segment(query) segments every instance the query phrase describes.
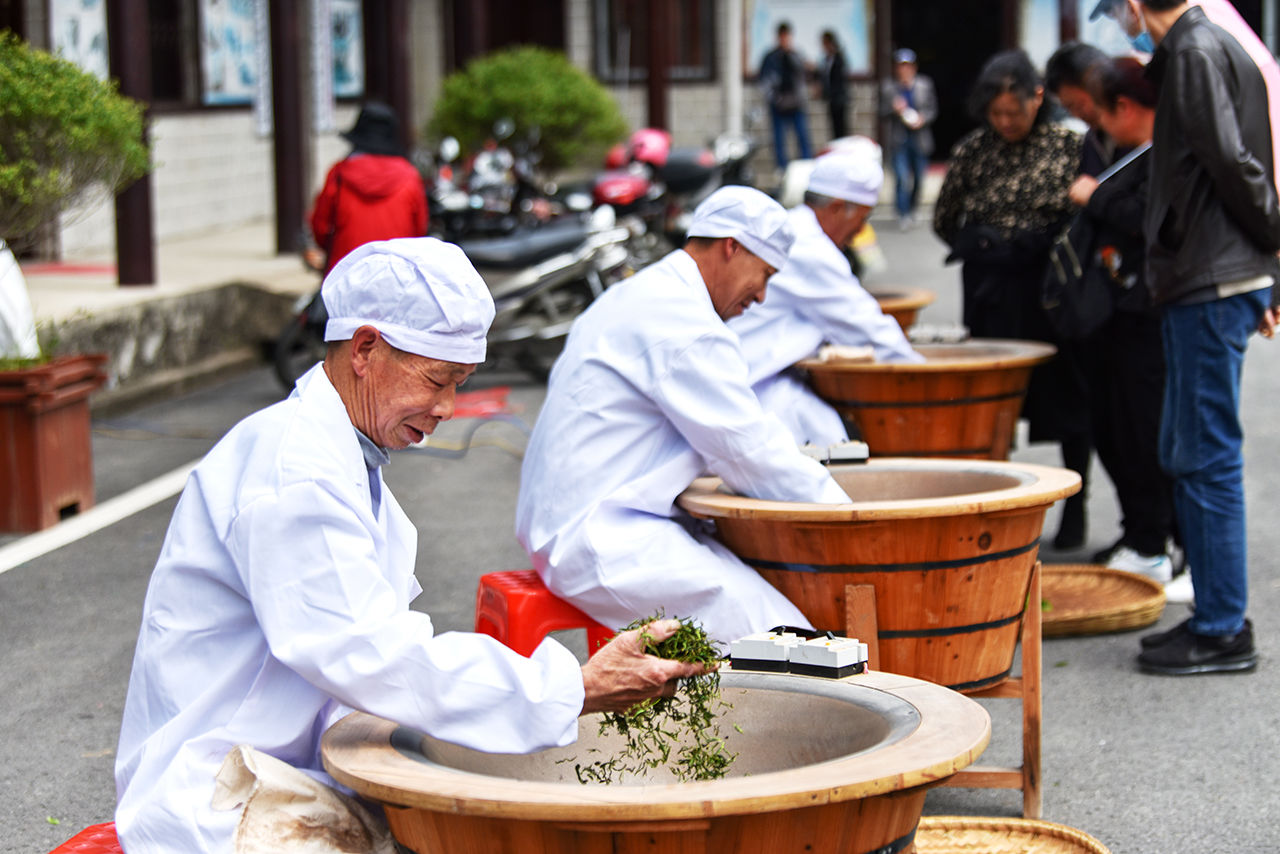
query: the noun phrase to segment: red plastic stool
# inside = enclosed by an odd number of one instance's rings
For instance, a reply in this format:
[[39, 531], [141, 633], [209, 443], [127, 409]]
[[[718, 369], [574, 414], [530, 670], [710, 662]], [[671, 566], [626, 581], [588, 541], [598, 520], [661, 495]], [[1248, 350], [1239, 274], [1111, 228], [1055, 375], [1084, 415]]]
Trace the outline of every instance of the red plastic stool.
[[116, 832], [114, 821], [101, 824], [90, 826], [54, 850], [51, 854], [123, 854]]
[[534, 570], [492, 572], [481, 576], [476, 599], [475, 631], [492, 636], [521, 655], [530, 656], [545, 636], [552, 631], [586, 628], [588, 653], [592, 654], [612, 638], [615, 632], [596, 622], [581, 611], [548, 591]]

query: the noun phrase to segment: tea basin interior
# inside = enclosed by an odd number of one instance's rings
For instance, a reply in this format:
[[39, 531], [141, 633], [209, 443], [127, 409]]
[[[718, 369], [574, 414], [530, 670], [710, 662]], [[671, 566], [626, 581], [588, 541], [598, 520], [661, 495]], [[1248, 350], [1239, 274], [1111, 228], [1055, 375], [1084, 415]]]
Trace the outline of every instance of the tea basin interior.
[[[919, 726], [920, 714], [913, 705], [891, 694], [857, 688], [835, 680], [808, 679], [776, 674], [726, 671], [721, 683], [721, 698], [732, 706], [719, 714], [720, 731], [729, 752], [738, 754], [725, 776], [736, 777], [765, 774], [847, 758], [900, 741]], [[489, 754], [450, 744], [401, 726], [392, 733], [391, 744], [407, 757], [423, 763], [518, 780], [567, 783], [580, 787], [574, 767], [623, 750], [625, 741], [615, 733], [599, 735], [600, 714], [580, 718], [578, 741], [574, 745], [527, 755]], [[678, 782], [673, 774], [663, 766], [638, 779], [621, 780], [610, 785], [643, 785]]]
[[[731, 775], [721, 780], [681, 783], [655, 778], [636, 785], [584, 785], [577, 781], [572, 761], [557, 765], [565, 757], [593, 761], [584, 749], [597, 732], [596, 715], [580, 720], [582, 743], [526, 756], [486, 754], [439, 742], [362, 712], [349, 715], [325, 733], [322, 752], [326, 769], [335, 779], [364, 796], [393, 805], [462, 814], [576, 821], [675, 819], [752, 813], [857, 799], [932, 784], [971, 764], [988, 744], [991, 723], [985, 709], [967, 697], [934, 684], [896, 674], [868, 673], [837, 681], [793, 675], [735, 672], [728, 667], [722, 674], [722, 689], [736, 708], [726, 720], [740, 723], [742, 735], [728, 725], [730, 749], [740, 753]], [[750, 727], [765, 727], [751, 736]]]

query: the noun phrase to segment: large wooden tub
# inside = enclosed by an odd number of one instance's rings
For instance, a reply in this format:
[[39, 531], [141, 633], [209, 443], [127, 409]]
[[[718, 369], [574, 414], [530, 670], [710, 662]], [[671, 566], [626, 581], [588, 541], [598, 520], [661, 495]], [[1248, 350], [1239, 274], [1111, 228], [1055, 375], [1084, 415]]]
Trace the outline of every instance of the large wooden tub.
[[954, 344], [922, 344], [915, 347], [927, 360], [919, 364], [805, 360], [798, 365], [808, 373], [816, 393], [854, 423], [873, 455], [976, 458], [1000, 460], [1007, 459], [1032, 368], [1050, 359], [1057, 349], [1041, 342], [994, 339], [974, 339]]
[[846, 585], [870, 585], [874, 590], [881, 669], [939, 683], [960, 691], [981, 691], [1006, 679], [1011, 671], [1045, 512], [1052, 503], [1079, 490], [1081, 478], [1072, 471], [1044, 466], [991, 461], [874, 459], [863, 465], [832, 466], [832, 474], [855, 502], [831, 505], [761, 501], [726, 492], [718, 478], [699, 478], [679, 497], [679, 505], [697, 517], [713, 519], [725, 545], [789, 598], [820, 629], [843, 633], [846, 626]]
[[904, 332], [913, 326], [920, 310], [934, 302], [935, 294], [931, 291], [920, 288], [901, 287], [901, 288], [868, 289], [869, 293], [875, 298], [883, 313], [891, 316], [897, 321]]
[[594, 715], [581, 718], [577, 744], [528, 756], [485, 754], [445, 743], [359, 712], [338, 723], [323, 737], [322, 754], [328, 773], [363, 796], [383, 803], [395, 838], [420, 854], [615, 852], [622, 854], [789, 854], [793, 852], [909, 852], [927, 789], [973, 762], [987, 744], [991, 727], [985, 710], [967, 697], [922, 681], [880, 672], [838, 680], [726, 670], [722, 676], [722, 693], [733, 705], [722, 720], [728, 746], [739, 754], [726, 779], [682, 784], [657, 776], [625, 785], [583, 785], [576, 780], [573, 760], [593, 761], [587, 749], [610, 750]]

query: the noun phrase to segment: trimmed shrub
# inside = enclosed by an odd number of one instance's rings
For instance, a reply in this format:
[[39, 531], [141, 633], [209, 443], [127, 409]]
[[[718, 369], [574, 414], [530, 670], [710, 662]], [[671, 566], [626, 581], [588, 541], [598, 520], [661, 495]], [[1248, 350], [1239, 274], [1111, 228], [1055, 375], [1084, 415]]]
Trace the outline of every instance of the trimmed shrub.
[[562, 53], [538, 47], [525, 46], [495, 52], [471, 61], [466, 67], [446, 78], [426, 133], [435, 139], [454, 135], [466, 151], [476, 151], [491, 134], [497, 120], [507, 118], [515, 124], [514, 139], [536, 138], [533, 146], [541, 158], [541, 166], [552, 172], [599, 155], [627, 132], [619, 107], [607, 91], [591, 75], [572, 65]]
[[8, 31], [0, 33], [0, 235], [12, 244], [26, 239], [39, 225], [87, 197], [91, 191], [116, 192], [151, 170], [149, 151], [143, 137], [143, 110], [140, 104], [119, 94], [114, 81], [102, 81], [69, 61], [34, 48]]

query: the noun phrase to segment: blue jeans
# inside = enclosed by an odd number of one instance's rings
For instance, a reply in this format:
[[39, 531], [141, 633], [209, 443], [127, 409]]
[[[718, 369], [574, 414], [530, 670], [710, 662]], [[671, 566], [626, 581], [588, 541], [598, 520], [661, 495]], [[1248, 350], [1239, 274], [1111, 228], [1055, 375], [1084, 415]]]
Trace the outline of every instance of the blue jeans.
[[770, 110], [773, 134], [775, 159], [779, 170], [785, 169], [788, 161], [786, 150], [785, 128], [790, 125], [794, 130], [802, 159], [811, 159], [813, 155], [808, 134], [806, 114], [802, 108], [792, 112], [782, 113], [772, 106]]
[[899, 218], [906, 217], [915, 210], [928, 166], [928, 158], [920, 149], [919, 142], [915, 134], [908, 134], [906, 142], [894, 150], [892, 160], [895, 183], [895, 206]]
[[1243, 480], [1242, 429], [1239, 413], [1242, 368], [1248, 337], [1256, 328], [1271, 293], [1268, 289], [1198, 304], [1166, 306], [1162, 319], [1167, 370], [1160, 434], [1160, 462], [1174, 480], [1174, 503], [1195, 593], [1195, 610], [1189, 626], [1194, 633], [1211, 636], [1228, 636], [1242, 630], [1247, 603], [1247, 552]]

